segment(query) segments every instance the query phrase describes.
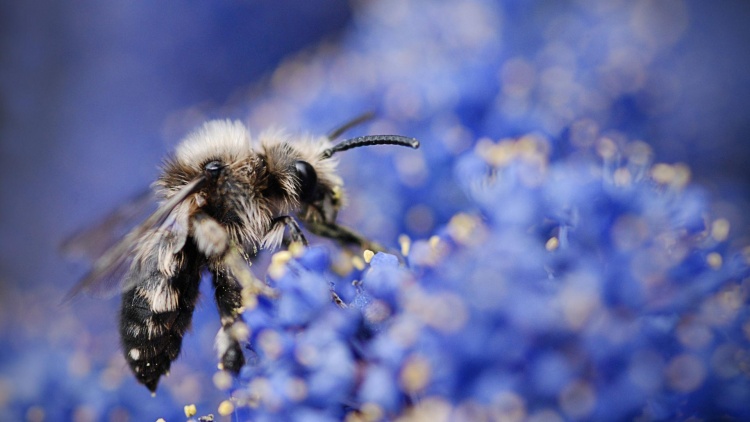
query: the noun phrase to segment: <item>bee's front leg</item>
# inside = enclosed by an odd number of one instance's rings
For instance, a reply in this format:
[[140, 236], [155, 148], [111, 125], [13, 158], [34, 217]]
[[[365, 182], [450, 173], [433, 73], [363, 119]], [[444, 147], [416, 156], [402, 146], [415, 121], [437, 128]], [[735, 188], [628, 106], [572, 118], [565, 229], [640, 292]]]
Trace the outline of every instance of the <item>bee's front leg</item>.
[[[270, 228], [264, 237], [262, 244], [262, 249], [275, 249], [283, 244], [288, 245], [289, 241], [294, 242], [298, 242], [306, 246], [308, 245], [308, 241], [302, 232], [298, 224], [294, 218], [288, 215], [285, 215], [274, 218]], [[284, 232], [288, 229], [289, 236], [288, 240], [284, 239]]]
[[383, 246], [376, 242], [370, 240], [350, 229], [337, 223], [327, 222], [314, 221], [310, 222], [305, 222], [305, 227], [314, 234], [331, 239], [345, 245], [353, 245], [363, 249], [368, 249], [374, 252], [385, 252], [386, 250]]

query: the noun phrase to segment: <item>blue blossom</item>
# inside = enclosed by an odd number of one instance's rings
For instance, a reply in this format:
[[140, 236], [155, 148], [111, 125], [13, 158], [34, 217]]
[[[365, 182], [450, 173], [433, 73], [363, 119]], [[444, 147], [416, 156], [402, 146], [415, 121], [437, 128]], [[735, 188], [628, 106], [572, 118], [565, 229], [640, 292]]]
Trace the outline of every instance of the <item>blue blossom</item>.
[[[342, 393], [321, 395], [315, 403], [340, 416], [376, 414], [387, 419], [427, 411], [456, 416], [470, 407], [474, 413], [530, 416], [546, 412], [562, 418], [589, 419], [674, 418], [689, 415], [704, 417], [721, 414], [747, 417], [741, 405], [715, 392], [725, 389], [744, 401], [750, 393], [747, 375], [740, 371], [745, 358], [729, 353], [748, 347], [747, 337], [739, 334], [746, 319], [748, 259], [726, 248], [720, 219], [708, 227], [704, 224], [706, 201], [700, 191], [659, 174], [664, 165], [649, 167], [637, 178], [628, 176], [622, 167], [608, 169], [596, 154], [572, 164], [569, 158], [550, 160], [540, 139], [524, 138], [480, 145], [457, 161], [457, 173], [477, 212], [456, 214], [435, 238], [414, 241], [402, 263], [395, 255], [376, 253], [357, 285], [358, 293], [345, 312], [328, 302], [321, 318], [334, 311], [363, 323], [359, 329], [346, 332], [334, 353], [340, 362], [301, 379], [312, 387], [318, 376], [336, 381], [351, 371]], [[298, 272], [293, 261], [287, 275], [298, 281], [279, 283], [280, 295], [295, 295], [300, 287], [313, 283], [329, 287], [330, 271]], [[312, 328], [301, 328], [292, 340], [307, 345]], [[313, 249], [299, 260], [326, 259], [319, 249]], [[324, 327], [314, 325], [315, 339], [329, 338]], [[260, 405], [253, 414], [263, 415], [270, 411]], [[678, 177], [679, 167], [668, 174]]]

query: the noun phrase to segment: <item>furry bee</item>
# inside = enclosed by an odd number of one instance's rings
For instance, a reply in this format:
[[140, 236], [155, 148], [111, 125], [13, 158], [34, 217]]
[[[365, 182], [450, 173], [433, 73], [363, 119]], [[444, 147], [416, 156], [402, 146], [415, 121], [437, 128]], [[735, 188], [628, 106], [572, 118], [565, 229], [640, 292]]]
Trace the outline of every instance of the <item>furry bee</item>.
[[163, 165], [161, 175], [151, 187], [159, 202], [157, 210], [95, 260], [91, 270], [68, 294], [67, 300], [82, 292], [95, 292], [107, 280], [120, 279], [122, 298], [119, 329], [124, 356], [136, 379], [154, 393], [161, 378], [179, 355], [184, 334], [190, 326], [203, 271], [211, 274], [221, 323], [215, 345], [221, 368], [237, 374], [245, 362], [241, 344], [247, 332], [241, 315], [243, 295], [274, 294], [271, 288], [253, 276], [248, 267], [251, 259], [260, 250], [280, 247], [288, 231], [288, 240], [307, 243], [298, 221], [310, 232], [342, 243], [377, 250], [381, 247], [336, 222], [337, 213], [344, 202], [341, 179], [336, 172], [336, 153], [360, 146], [388, 144], [419, 148], [417, 139], [393, 135], [357, 137], [333, 145], [332, 140], [364, 118], [359, 118], [343, 126], [327, 137], [290, 137], [279, 131], [264, 132], [254, 141], [241, 121], [211, 120], [185, 138]]

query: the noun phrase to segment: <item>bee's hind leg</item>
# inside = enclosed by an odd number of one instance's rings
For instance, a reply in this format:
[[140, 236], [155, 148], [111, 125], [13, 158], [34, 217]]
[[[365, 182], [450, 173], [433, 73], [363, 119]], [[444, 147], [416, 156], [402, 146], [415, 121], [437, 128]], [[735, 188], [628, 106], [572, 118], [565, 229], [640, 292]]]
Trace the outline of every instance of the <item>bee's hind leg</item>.
[[220, 364], [219, 368], [238, 374], [245, 361], [240, 342], [245, 341], [248, 333], [247, 328], [241, 316], [242, 308], [242, 287], [238, 280], [229, 273], [226, 267], [226, 257], [230, 250], [229, 236], [225, 229], [213, 218], [204, 213], [197, 213], [193, 218], [192, 231], [193, 237], [200, 252], [213, 262], [208, 266], [213, 274], [213, 281], [215, 292], [215, 298], [220, 316], [222, 325], [216, 337], [215, 346]]
[[222, 271], [216, 271], [214, 275], [215, 298], [220, 316], [222, 326], [217, 334], [215, 346], [220, 364], [220, 368], [237, 374], [245, 363], [245, 360], [240, 342], [246, 341], [248, 332], [241, 314], [242, 308], [242, 297], [241, 292], [242, 288], [239, 282]]

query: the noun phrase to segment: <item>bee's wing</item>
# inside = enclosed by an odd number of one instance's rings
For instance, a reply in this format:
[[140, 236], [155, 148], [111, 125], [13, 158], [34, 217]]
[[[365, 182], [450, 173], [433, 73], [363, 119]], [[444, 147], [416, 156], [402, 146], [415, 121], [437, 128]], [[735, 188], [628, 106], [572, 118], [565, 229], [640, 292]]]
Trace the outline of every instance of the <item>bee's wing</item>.
[[145, 220], [154, 210], [158, 201], [154, 192], [148, 189], [116, 209], [99, 222], [80, 231], [67, 238], [61, 245], [61, 251], [67, 257], [75, 259], [84, 259], [93, 262], [102, 256], [140, 222]]
[[[175, 224], [169, 217], [173, 210], [192, 194], [196, 192], [205, 181], [205, 177], [201, 176], [193, 180], [181, 188], [177, 193], [164, 203], [142, 223], [134, 228], [119, 241], [110, 247], [94, 262], [90, 271], [79, 283], [70, 290], [62, 302], [67, 302], [81, 292], [87, 292], [97, 294], [105, 294], [122, 279], [128, 268], [128, 263], [137, 244], [147, 235], [171, 235], [174, 230], [187, 230], [186, 224]], [[149, 234], [156, 227], [160, 229]]]

